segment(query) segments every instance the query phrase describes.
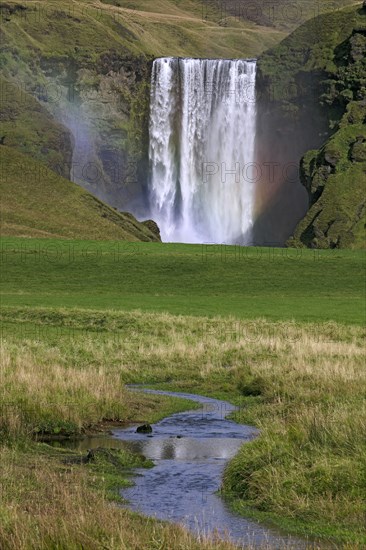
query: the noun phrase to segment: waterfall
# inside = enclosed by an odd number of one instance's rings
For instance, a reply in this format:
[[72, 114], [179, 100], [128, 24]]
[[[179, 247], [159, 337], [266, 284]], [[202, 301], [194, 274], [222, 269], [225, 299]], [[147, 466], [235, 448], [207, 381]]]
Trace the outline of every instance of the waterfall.
[[254, 194], [256, 109], [255, 102], [255, 84], [256, 62], [252, 60], [227, 60], [160, 58], [153, 62], [151, 82], [149, 141], [150, 177], [149, 192], [151, 215], [159, 225], [163, 241], [250, 244], [253, 221]]

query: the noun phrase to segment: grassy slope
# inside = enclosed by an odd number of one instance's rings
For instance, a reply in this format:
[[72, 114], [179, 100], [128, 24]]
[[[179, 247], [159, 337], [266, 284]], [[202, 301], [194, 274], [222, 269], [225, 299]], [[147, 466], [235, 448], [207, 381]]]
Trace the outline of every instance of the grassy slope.
[[[259, 0], [254, 3], [242, 3], [235, 0], [226, 0], [224, 4], [219, 0], [212, 0], [211, 4], [215, 3], [220, 7], [224, 15], [253, 21], [260, 24], [272, 27], [290, 32], [307, 20], [317, 16], [323, 13], [334, 11], [348, 5], [356, 4], [355, 0], [335, 0], [331, 2], [323, 1], [319, 2], [315, 2], [304, 0], [300, 0], [294, 4], [290, 4], [285, 0], [275, 0], [270, 3], [265, 0]], [[214, 17], [213, 12], [210, 17]]]
[[[21, 52], [22, 60], [31, 57], [39, 50], [45, 56], [55, 57], [70, 54], [78, 58], [93, 58], [102, 52], [115, 48], [121, 53], [144, 54], [155, 56], [239, 57], [256, 55], [282, 38], [284, 34], [278, 30], [258, 26], [246, 21], [231, 21], [229, 26], [223, 27], [216, 22], [202, 21], [202, 4], [188, 0], [177, 4], [169, 0], [160, 0], [151, 7], [151, 3], [142, 5], [135, 9], [132, 2], [121, 2], [124, 8], [105, 3], [80, 0], [73, 5], [70, 13], [70, 2], [41, 1], [36, 3], [27, 2], [27, 16], [19, 13], [9, 16], [9, 20], [3, 26], [6, 44], [11, 48]], [[39, 14], [31, 11], [32, 6], [38, 6]], [[10, 62], [11, 50], [6, 58]], [[14, 61], [14, 71], [18, 70]]]
[[55, 236], [68, 238], [119, 239], [129, 241], [146, 240], [156, 240], [156, 236], [145, 226], [134, 219], [131, 215], [120, 213], [109, 207], [75, 184], [61, 177], [41, 163], [11, 148], [2, 146], [0, 167], [1, 171], [0, 185], [1, 205], [1, 235], [49, 237]]
[[[32, 57], [37, 50], [51, 57], [70, 54], [79, 58], [93, 56], [115, 47], [121, 52], [154, 56], [234, 57], [246, 57], [255, 56], [276, 43], [301, 22], [302, 18], [293, 18], [286, 30], [279, 30], [284, 26], [274, 18], [274, 25], [257, 25], [244, 17], [228, 17], [224, 26], [220, 22], [221, 9], [215, 10], [212, 2], [208, 3], [208, 16], [205, 20], [206, 9], [202, 2], [191, 0], [159, 0], [153, 3], [148, 0], [131, 1], [127, 0], [96, 1], [86, 0], [79, 0], [70, 7], [70, 3], [65, 1], [42, 1], [25, 3], [26, 11], [7, 16], [8, 20], [2, 27], [8, 50], [13, 48], [22, 53], [22, 59]], [[314, 8], [305, 5], [300, 10], [305, 19], [314, 15]], [[351, 0], [337, 0], [336, 7], [351, 3]], [[7, 5], [22, 5], [21, 1], [17, 2], [9, 1]], [[334, 2], [332, 6], [324, 7], [326, 11], [334, 10]], [[283, 11], [283, 1], [279, 10]]]
[[229, 26], [235, 21], [240, 21], [248, 23], [253, 22], [265, 27], [287, 31], [291, 31], [305, 21], [322, 13], [336, 10], [347, 5], [356, 4], [355, 0], [335, 0], [330, 3], [325, 1], [319, 3], [302, 1], [295, 6], [290, 6], [286, 0], [276, 0], [270, 4], [264, 0], [260, 0], [254, 4], [245, 5], [234, 0], [228, 0], [224, 3], [219, 0], [173, 0], [158, 0], [153, 3], [149, 0], [101, 0], [104, 4], [120, 7], [135, 12], [160, 13], [173, 14], [177, 16], [188, 15], [201, 17], [208, 22], [214, 22]]
[[[273, 99], [279, 101], [287, 101], [295, 103], [298, 97], [303, 100], [308, 94], [308, 89], [294, 85], [300, 71], [306, 74], [315, 72], [334, 73], [337, 69], [335, 62], [335, 48], [347, 40], [354, 28], [366, 28], [365, 15], [361, 12], [359, 2], [356, 8], [347, 8], [312, 19], [297, 29], [274, 48], [267, 51], [259, 59], [259, 69], [264, 78], [271, 79]], [[288, 92], [284, 98], [284, 90]], [[312, 86], [317, 83], [313, 81]]]

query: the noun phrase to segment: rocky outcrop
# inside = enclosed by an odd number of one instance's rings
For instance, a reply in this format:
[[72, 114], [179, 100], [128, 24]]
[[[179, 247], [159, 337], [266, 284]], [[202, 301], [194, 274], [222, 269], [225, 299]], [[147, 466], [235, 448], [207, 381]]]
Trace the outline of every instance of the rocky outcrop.
[[154, 220], [147, 220], [142, 222], [142, 224], [143, 224], [159, 239], [157, 240], [161, 240], [160, 231], [160, 230], [157, 224]]

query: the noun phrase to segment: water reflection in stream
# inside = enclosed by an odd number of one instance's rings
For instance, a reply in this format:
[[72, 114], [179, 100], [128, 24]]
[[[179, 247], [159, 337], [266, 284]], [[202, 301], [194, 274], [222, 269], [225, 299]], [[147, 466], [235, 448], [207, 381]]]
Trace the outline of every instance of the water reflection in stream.
[[208, 535], [216, 532], [243, 547], [249, 543], [258, 546], [265, 545], [273, 549], [296, 548], [313, 548], [312, 544], [286, 536], [233, 513], [217, 492], [220, 488], [223, 472], [228, 460], [234, 456], [242, 444], [253, 439], [259, 433], [255, 428], [236, 423], [225, 418], [228, 414], [234, 411], [235, 407], [229, 403], [196, 395], [155, 391], [158, 393], [191, 399], [202, 404], [202, 409], [175, 414], [154, 425], [152, 435], [137, 434], [134, 427], [113, 431], [114, 437], [129, 442], [131, 449], [140, 453], [154, 461], [156, 467], [149, 469], [136, 469], [135, 486], [122, 491], [122, 496], [128, 500], [130, 508], [149, 516], [181, 523], [194, 532]]
[[191, 399], [201, 404], [202, 408], [172, 415], [153, 425], [153, 433], [149, 435], [136, 433], [136, 426], [112, 430], [113, 440], [104, 436], [82, 441], [83, 448], [102, 446], [123, 447], [142, 454], [154, 461], [156, 467], [135, 469], [134, 486], [120, 491], [122, 495], [127, 500], [129, 508], [149, 516], [180, 523], [196, 533], [209, 535], [215, 532], [244, 548], [249, 544], [274, 550], [318, 548], [315, 544], [281, 534], [275, 530], [235, 514], [218, 493], [226, 464], [236, 453], [241, 445], [253, 439], [258, 433], [255, 428], [233, 422], [225, 417], [236, 408], [228, 403], [196, 395], [149, 390], [144, 391]]

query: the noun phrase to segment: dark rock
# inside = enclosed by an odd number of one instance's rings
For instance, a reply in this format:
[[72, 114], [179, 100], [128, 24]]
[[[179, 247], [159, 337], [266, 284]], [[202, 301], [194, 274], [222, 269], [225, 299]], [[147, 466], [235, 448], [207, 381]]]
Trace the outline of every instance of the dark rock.
[[147, 434], [152, 432], [153, 431], [151, 425], [149, 424], [144, 424], [142, 425], [137, 427], [136, 432], [137, 433], [142, 433]]
[[84, 456], [74, 456], [66, 457], [61, 461], [65, 464], [71, 465], [74, 464], [87, 464], [95, 460], [95, 454], [98, 449], [95, 450], [89, 449], [86, 455]]
[[161, 240], [160, 231], [160, 230], [157, 224], [154, 220], [147, 220], [142, 222], [151, 232], [157, 236], [159, 240]]

